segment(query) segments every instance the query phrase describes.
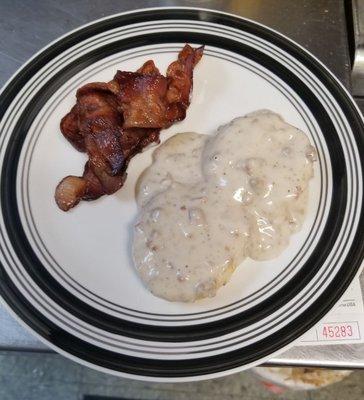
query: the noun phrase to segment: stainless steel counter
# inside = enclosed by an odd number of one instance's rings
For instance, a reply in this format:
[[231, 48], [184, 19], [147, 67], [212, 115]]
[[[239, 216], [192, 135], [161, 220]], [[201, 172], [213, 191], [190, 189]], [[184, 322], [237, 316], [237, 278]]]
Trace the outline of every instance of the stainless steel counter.
[[353, 0], [353, 5], [352, 9], [353, 17], [353, 23], [354, 45], [355, 45], [354, 52], [352, 71], [352, 81], [353, 95], [360, 97], [363, 101], [364, 93], [364, 2], [359, 0]]
[[[191, 6], [211, 8], [234, 13], [255, 20], [275, 29], [293, 39], [308, 49], [327, 65], [346, 87], [350, 89], [350, 70], [344, 7], [343, 2], [328, 0], [266, 0], [262, 2], [254, 0], [225, 0], [176, 1], [116, 0], [80, 0], [76, 2], [69, 0], [58, 1], [54, 0], [0, 0], [0, 84], [3, 84], [20, 65], [35, 52], [55, 38], [85, 23], [106, 15], [138, 8], [157, 6]], [[326, 346], [295, 347], [271, 360], [269, 364], [282, 365], [294, 365], [331, 366], [347, 368], [364, 368], [364, 345]], [[31, 335], [14, 320], [4, 308], [0, 306], [0, 349], [38, 351], [49, 351], [47, 347]]]

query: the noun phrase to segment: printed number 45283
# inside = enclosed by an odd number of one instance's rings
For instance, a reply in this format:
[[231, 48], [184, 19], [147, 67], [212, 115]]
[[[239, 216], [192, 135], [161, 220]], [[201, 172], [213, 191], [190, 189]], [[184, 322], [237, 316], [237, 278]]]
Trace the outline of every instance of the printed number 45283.
[[322, 330], [322, 336], [326, 339], [337, 339], [349, 337], [349, 338], [353, 336], [353, 330], [351, 325], [349, 324], [340, 324], [336, 325], [323, 325]]

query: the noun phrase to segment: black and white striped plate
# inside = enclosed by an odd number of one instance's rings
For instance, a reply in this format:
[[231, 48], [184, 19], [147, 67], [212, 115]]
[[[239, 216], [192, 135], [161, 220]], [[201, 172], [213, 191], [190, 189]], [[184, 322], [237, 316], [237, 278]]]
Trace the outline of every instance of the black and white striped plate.
[[[57, 40], [32, 58], [9, 82], [1, 94], [0, 156], [1, 170], [1, 203], [0, 244], [1, 248], [0, 293], [10, 308], [32, 331], [53, 348], [75, 360], [108, 372], [140, 379], [172, 381], [199, 379], [220, 376], [261, 363], [290, 344], [323, 316], [335, 303], [358, 272], [363, 254], [363, 121], [351, 98], [339, 83], [321, 63], [303, 49], [278, 33], [248, 20], [210, 10], [183, 8], [161, 8], [144, 10], [112, 16], [87, 25]], [[266, 262], [246, 261], [238, 268], [230, 282], [215, 297], [192, 304], [169, 303], [153, 296], [145, 289], [134, 272], [130, 257], [130, 227], [136, 215], [134, 188], [137, 177], [150, 162], [152, 149], [136, 157], [130, 163], [127, 183], [116, 195], [81, 204], [69, 213], [59, 212], [52, 197], [56, 184], [64, 175], [81, 173], [86, 156], [73, 150], [59, 132], [59, 121], [75, 101], [75, 90], [86, 82], [110, 80], [117, 69], [134, 70], [151, 57], [163, 72], [186, 42], [195, 45], [205, 44], [205, 54], [195, 71], [193, 98], [186, 120], [161, 133], [164, 140], [179, 131], [213, 132], [218, 126], [250, 111], [265, 108], [278, 112], [289, 122], [305, 131], [315, 145], [319, 156], [310, 190], [309, 209], [303, 229], [292, 238], [289, 248], [279, 258]]]

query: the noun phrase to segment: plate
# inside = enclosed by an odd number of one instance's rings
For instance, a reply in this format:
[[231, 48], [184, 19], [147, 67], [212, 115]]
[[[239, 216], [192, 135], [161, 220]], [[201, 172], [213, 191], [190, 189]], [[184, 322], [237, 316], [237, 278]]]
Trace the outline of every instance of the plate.
[[[181, 381], [211, 378], [242, 370], [263, 362], [292, 343], [318, 321], [336, 302], [358, 272], [363, 256], [363, 121], [352, 99], [331, 73], [315, 58], [289, 39], [261, 25], [239, 17], [210, 10], [186, 8], [160, 8], [142, 10], [108, 17], [85, 26], [55, 41], [36, 55], [8, 82], [1, 95], [0, 161], [1, 165], [1, 208], [0, 237], [1, 255], [0, 288], [2, 297], [18, 318], [52, 348], [77, 361], [104, 371], [137, 379], [165, 381]], [[130, 256], [131, 228], [137, 213], [134, 195], [136, 178], [151, 161], [152, 148], [135, 157], [129, 165], [127, 183], [117, 194], [81, 204], [66, 214], [58, 209], [53, 198], [55, 186], [65, 175], [81, 173], [86, 156], [73, 150], [60, 133], [59, 121], [74, 103], [76, 89], [87, 82], [110, 80], [117, 69], [136, 70], [145, 60], [152, 59], [163, 72], [185, 43], [206, 46], [203, 58], [195, 70], [192, 102], [185, 120], [162, 132], [162, 141], [179, 131], [191, 131], [212, 134], [218, 126], [256, 109], [270, 109], [282, 115], [285, 120], [306, 132], [318, 153], [314, 178], [311, 183], [308, 213], [302, 230], [291, 238], [290, 245], [279, 258], [265, 262], [245, 261], [237, 270], [230, 281], [215, 297], [191, 304], [171, 303], [155, 297], [146, 290], [134, 272]]]

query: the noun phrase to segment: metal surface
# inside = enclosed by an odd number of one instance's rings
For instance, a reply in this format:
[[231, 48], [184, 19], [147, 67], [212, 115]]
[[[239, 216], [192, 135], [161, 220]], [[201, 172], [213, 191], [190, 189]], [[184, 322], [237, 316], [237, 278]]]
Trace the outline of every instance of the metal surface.
[[[307, 366], [330, 367], [349, 369], [353, 368], [364, 368], [364, 344], [351, 344], [349, 345], [328, 345], [306, 346], [296, 346], [285, 352], [275, 357], [271, 360], [270, 364], [275, 365]], [[360, 277], [360, 284], [363, 295], [364, 293], [364, 270]]]
[[15, 320], [8, 312], [2, 303], [1, 297], [0, 300], [0, 350], [39, 351], [50, 351], [48, 347], [42, 342], [32, 335]]
[[304, 347], [302, 346], [296, 346], [280, 355], [273, 358], [269, 363], [269, 365], [278, 366], [300, 366], [321, 367], [347, 369], [353, 369], [364, 368], [364, 345], [358, 344], [353, 345], [343, 345], [311, 346]]
[[[0, 0], [0, 84], [4, 83], [21, 64], [35, 52], [55, 38], [80, 25], [103, 16], [119, 12], [140, 8], [156, 6], [190, 6], [211, 8], [233, 13], [252, 19], [275, 29], [301, 44], [319, 58], [338, 78], [349, 89], [350, 73], [344, 6], [343, 1], [321, 0], [304, 0], [300, 1], [284, 0], [244, 0], [157, 1], [134, 0], [130, 1], [94, 0], [65, 0], [61, 1], [51, 0], [46, 1], [38, 0]], [[345, 368], [364, 367], [364, 345], [348, 346], [325, 346], [295, 347], [271, 360], [270, 364], [279, 365], [301, 365], [332, 366]], [[47, 347], [26, 331], [0, 305], [0, 349], [47, 351]]]
[[364, 97], [364, 0], [353, 0], [352, 2], [353, 24], [355, 48], [353, 65], [352, 70], [352, 87], [354, 95]]

